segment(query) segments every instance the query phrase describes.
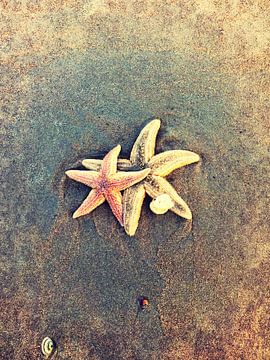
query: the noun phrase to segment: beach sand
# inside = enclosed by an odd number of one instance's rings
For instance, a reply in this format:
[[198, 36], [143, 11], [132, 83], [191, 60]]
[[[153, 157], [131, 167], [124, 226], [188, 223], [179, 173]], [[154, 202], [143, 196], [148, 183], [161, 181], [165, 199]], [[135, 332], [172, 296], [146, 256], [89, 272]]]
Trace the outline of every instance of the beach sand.
[[[54, 2], [47, 0], [33, 5], [31, 1], [18, 5], [10, 1], [2, 2], [1, 57], [1, 110], [2, 184], [3, 188], [0, 257], [1, 292], [0, 297], [0, 359], [41, 359], [40, 344], [44, 336], [51, 336], [58, 345], [57, 359], [87, 360], [122, 359], [200, 360], [225, 359], [263, 360], [270, 358], [269, 215], [267, 208], [267, 189], [269, 166], [267, 155], [267, 117], [269, 113], [269, 22], [267, 14], [268, 1], [261, 1], [260, 6], [232, 1], [211, 2], [135, 1], [76, 1]], [[193, 215], [193, 224], [170, 212], [157, 216], [149, 210], [149, 197], [145, 200], [138, 229], [134, 237], [127, 236], [105, 203], [88, 216], [73, 220], [72, 215], [90, 189], [67, 178], [64, 171], [79, 167], [84, 158], [101, 158], [118, 143], [122, 145], [121, 157], [128, 158], [133, 144], [141, 129], [153, 118], [160, 118], [162, 122], [155, 152], [177, 149], [188, 149], [201, 155], [201, 162], [174, 171], [168, 179], [191, 208]], [[145, 295], [150, 301], [149, 308], [138, 312], [137, 298]]]

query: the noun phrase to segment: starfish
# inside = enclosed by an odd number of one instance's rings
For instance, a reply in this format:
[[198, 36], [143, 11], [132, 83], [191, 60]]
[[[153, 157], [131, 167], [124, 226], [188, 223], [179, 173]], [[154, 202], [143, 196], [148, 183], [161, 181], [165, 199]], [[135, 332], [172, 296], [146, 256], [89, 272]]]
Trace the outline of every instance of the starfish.
[[[155, 155], [155, 147], [157, 134], [161, 123], [159, 119], [154, 119], [143, 128], [135, 142], [131, 151], [130, 160], [120, 159], [117, 164], [119, 170], [150, 169], [148, 176], [142, 181], [131, 187], [124, 192], [124, 224], [126, 233], [131, 236], [135, 234], [140, 216], [142, 206], [146, 193], [155, 200], [165, 194], [169, 196], [173, 203], [167, 209], [188, 220], [192, 220], [192, 213], [185, 201], [179, 196], [173, 187], [164, 177], [176, 169], [192, 163], [198, 162], [200, 159], [199, 155], [193, 152], [185, 150], [176, 150], [166, 151], [159, 154]], [[84, 159], [82, 165], [89, 169], [99, 169], [101, 164], [100, 160], [92, 159]]]
[[85, 215], [91, 212], [106, 200], [109, 204], [113, 213], [123, 227], [123, 213], [122, 196], [121, 191], [137, 183], [147, 176], [151, 169], [144, 169], [140, 171], [121, 172], [117, 172], [117, 159], [121, 149], [120, 144], [110, 151], [108, 153], [100, 163], [100, 167], [99, 171], [70, 170], [66, 171], [66, 175], [72, 179], [88, 186], [92, 188], [89, 194], [73, 215], [73, 218], [77, 218], [83, 215]]

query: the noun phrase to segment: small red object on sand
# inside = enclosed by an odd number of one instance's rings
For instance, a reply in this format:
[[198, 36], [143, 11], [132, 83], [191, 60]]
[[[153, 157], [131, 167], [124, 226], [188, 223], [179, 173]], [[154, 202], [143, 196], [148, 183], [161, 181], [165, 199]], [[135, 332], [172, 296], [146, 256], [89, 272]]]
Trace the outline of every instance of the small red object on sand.
[[145, 297], [141, 297], [139, 301], [140, 308], [143, 309], [147, 308], [150, 304], [148, 299]]

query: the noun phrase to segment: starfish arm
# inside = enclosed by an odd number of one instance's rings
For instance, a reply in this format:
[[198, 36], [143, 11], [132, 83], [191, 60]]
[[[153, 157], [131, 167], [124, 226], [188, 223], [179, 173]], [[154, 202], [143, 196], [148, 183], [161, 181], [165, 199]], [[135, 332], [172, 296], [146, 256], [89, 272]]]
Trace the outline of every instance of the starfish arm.
[[[90, 170], [92, 170], [99, 171], [101, 167], [102, 161], [103, 160], [95, 159], [85, 159], [82, 161], [82, 165], [86, 168]], [[130, 160], [124, 159], [118, 159], [117, 164], [117, 165], [118, 170], [124, 171], [129, 170], [132, 168], [132, 164], [131, 164]]]
[[108, 152], [102, 161], [101, 166], [101, 171], [102, 175], [106, 176], [107, 178], [117, 172], [117, 159], [119, 154], [121, 150], [121, 146], [119, 145], [118, 145]]
[[113, 213], [121, 225], [123, 226], [123, 215], [122, 196], [120, 192], [120, 191], [115, 190], [111, 190], [104, 194], [107, 201]]
[[165, 179], [159, 176], [148, 176], [150, 177], [146, 180], [144, 182], [145, 189], [148, 195], [154, 199], [158, 196], [164, 194], [168, 194], [174, 203], [174, 206], [170, 210], [182, 217], [186, 219], [191, 220], [192, 219], [192, 215], [191, 211], [186, 203], [177, 193], [170, 183]]
[[130, 236], [134, 235], [138, 226], [138, 224], [141, 212], [142, 205], [146, 194], [143, 184], [137, 184], [129, 188], [124, 192], [123, 201], [124, 223], [126, 233]]
[[118, 159], [117, 164], [117, 166], [118, 170], [122, 171], [126, 171], [130, 170], [130, 169], [132, 166], [132, 164], [130, 160], [124, 159]]
[[89, 171], [73, 170], [69, 170], [65, 172], [68, 177], [76, 181], [84, 184], [90, 187], [95, 188], [97, 184], [97, 180], [99, 176], [99, 173], [95, 171]]
[[117, 172], [110, 181], [110, 186], [120, 191], [124, 190], [139, 182], [145, 178], [149, 173], [151, 169], [146, 169], [139, 171], [121, 172]]
[[154, 119], [143, 128], [135, 142], [132, 149], [130, 159], [132, 163], [141, 166], [147, 164], [154, 154], [155, 148], [156, 137], [160, 126], [160, 119]]
[[148, 164], [151, 169], [151, 174], [161, 176], [163, 177], [167, 175], [176, 169], [192, 163], [198, 162], [200, 159], [199, 155], [193, 152], [185, 150], [174, 150], [170, 151], [166, 151], [157, 155], [153, 156]]
[[101, 192], [99, 192], [95, 189], [92, 189], [89, 194], [77, 210], [74, 212], [73, 217], [74, 218], [80, 217], [80, 216], [88, 214], [105, 201], [105, 197], [103, 196]]
[[90, 170], [96, 171], [100, 171], [102, 162], [102, 160], [98, 159], [85, 159], [82, 161], [82, 165], [86, 168]]

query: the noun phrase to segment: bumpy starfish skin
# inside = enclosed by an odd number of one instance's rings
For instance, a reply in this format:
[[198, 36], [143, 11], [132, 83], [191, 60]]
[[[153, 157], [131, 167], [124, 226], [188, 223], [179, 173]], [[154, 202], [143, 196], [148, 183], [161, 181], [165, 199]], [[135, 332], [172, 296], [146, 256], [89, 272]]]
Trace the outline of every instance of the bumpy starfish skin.
[[92, 189], [87, 197], [73, 215], [73, 218], [88, 214], [101, 204], [106, 200], [109, 204], [113, 213], [122, 226], [123, 224], [123, 208], [121, 191], [139, 182], [148, 175], [150, 169], [146, 169], [139, 171], [121, 172], [117, 172], [117, 159], [121, 149], [121, 145], [118, 145], [109, 152], [99, 164], [99, 172], [93, 171], [69, 170], [65, 172], [67, 176], [74, 180], [82, 183], [92, 188]]
[[[142, 182], [125, 190], [124, 195], [124, 224], [127, 234], [131, 236], [135, 234], [140, 216], [142, 204], [146, 193], [154, 199], [163, 194], [169, 195], [175, 205], [169, 209], [178, 215], [189, 220], [192, 219], [192, 214], [188, 206], [164, 177], [176, 169], [199, 161], [200, 157], [194, 152], [183, 150], [173, 150], [154, 155], [155, 151], [155, 146], [157, 134], [160, 127], [160, 119], [155, 119], [146, 125], [142, 130], [134, 144], [131, 153], [130, 160], [119, 159], [117, 164], [118, 170], [130, 170], [135, 168], [139, 168], [143, 169], [150, 168], [150, 173]], [[101, 165], [101, 161], [94, 159], [85, 159], [82, 163], [87, 169], [98, 170]]]

